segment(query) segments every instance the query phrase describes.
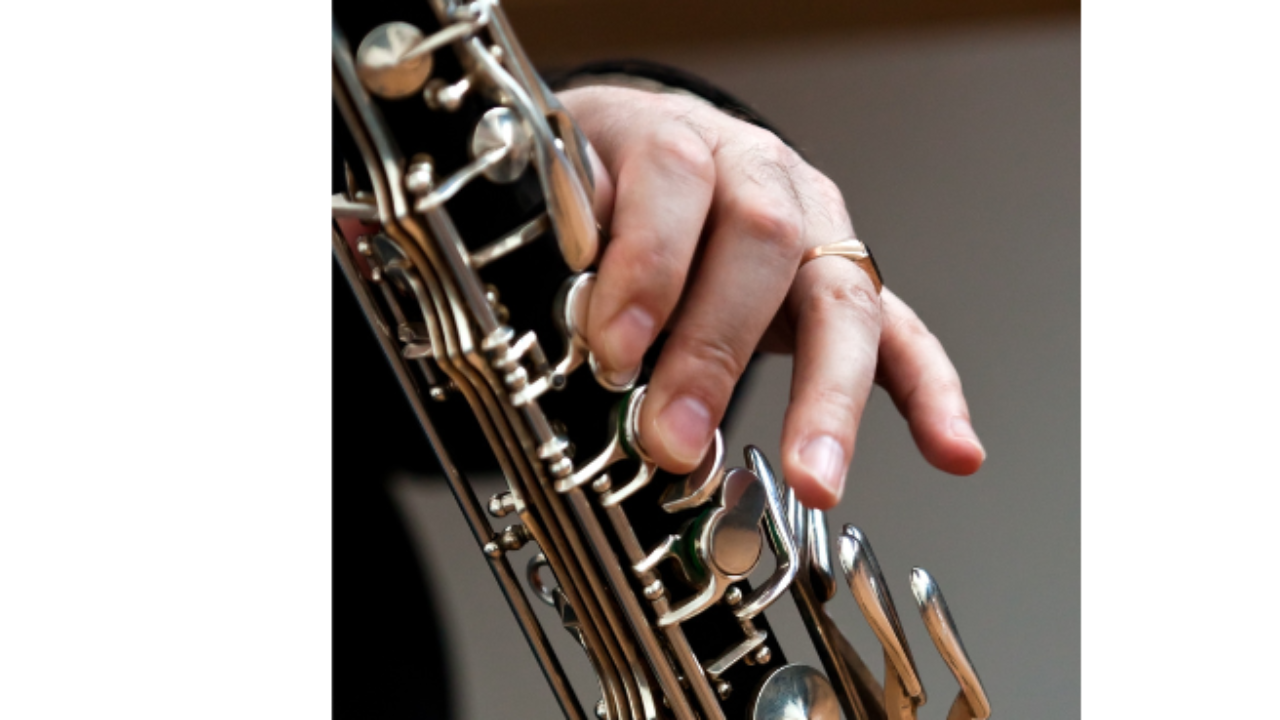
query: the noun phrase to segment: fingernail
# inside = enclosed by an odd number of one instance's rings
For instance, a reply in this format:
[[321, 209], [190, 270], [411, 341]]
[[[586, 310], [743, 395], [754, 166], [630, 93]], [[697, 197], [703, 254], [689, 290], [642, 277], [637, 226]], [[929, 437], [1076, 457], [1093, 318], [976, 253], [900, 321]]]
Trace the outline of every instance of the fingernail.
[[799, 459], [802, 467], [815, 477], [837, 497], [841, 495], [845, 480], [844, 453], [843, 448], [836, 439], [828, 435], [821, 435], [807, 442], [800, 450]]
[[625, 371], [618, 371], [614, 370], [603, 372], [604, 379], [615, 388], [621, 388], [631, 385], [636, 379], [637, 372], [635, 368]]
[[649, 313], [637, 305], [630, 305], [620, 312], [605, 329], [601, 351], [607, 367], [620, 370], [611, 370], [610, 374], [625, 378], [634, 374], [634, 369], [639, 366], [649, 346], [653, 341], [656, 323]]
[[985, 450], [968, 420], [962, 416], [954, 416], [950, 422], [950, 430], [953, 436], [957, 438], [968, 442], [975, 446], [982, 454], [983, 460], [987, 459]]
[[710, 411], [702, 402], [690, 396], [680, 396], [668, 404], [662, 411], [656, 421], [656, 428], [665, 449], [681, 463], [696, 464], [701, 458], [710, 440], [713, 429]]

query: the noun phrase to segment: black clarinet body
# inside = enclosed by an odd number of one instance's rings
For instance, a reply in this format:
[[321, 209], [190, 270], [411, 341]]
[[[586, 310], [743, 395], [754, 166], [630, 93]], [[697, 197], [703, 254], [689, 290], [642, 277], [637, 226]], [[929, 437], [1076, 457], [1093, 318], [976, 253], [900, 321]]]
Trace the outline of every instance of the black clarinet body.
[[[333, 251], [435, 452], [473, 534], [567, 718], [588, 717], [580, 696], [588, 691], [591, 713], [606, 718], [840, 717], [898, 717], [893, 700], [913, 714], [925, 697], [912, 667], [901, 667], [881, 686], [820, 607], [835, 591], [823, 514], [801, 507], [758, 450], [747, 448], [744, 467], [729, 467], [720, 433], [699, 468], [685, 477], [663, 472], [645, 454], [635, 425], [651, 363], [621, 386], [599, 373], [583, 334], [596, 263], [606, 241], [591, 212], [592, 177], [580, 132], [525, 58], [498, 3], [335, 1], [333, 74], [335, 151], [345, 163], [343, 190], [333, 197]], [[868, 620], [887, 624], [886, 646], [906, 643], [888, 595], [873, 593], [883, 582], [864, 538], [854, 529], [841, 538], [841, 560], [856, 598], [860, 582], [870, 588]], [[796, 600], [827, 672], [789, 663], [764, 611], [787, 593]], [[553, 606], [577, 642], [597, 675], [598, 688], [573, 688], [530, 605], [536, 601]], [[509, 489], [487, 500], [476, 497], [463, 472], [477, 451], [501, 470]], [[533, 542], [537, 551], [526, 567], [514, 568], [508, 555]], [[754, 587], [748, 577], [771, 565], [767, 578]]]

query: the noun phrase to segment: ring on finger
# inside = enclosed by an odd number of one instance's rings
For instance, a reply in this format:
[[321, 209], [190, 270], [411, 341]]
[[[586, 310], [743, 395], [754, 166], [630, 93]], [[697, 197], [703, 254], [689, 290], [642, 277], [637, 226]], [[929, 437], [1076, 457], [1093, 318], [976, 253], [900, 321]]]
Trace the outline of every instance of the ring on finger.
[[878, 266], [868, 247], [861, 241], [855, 238], [851, 238], [837, 242], [823, 245], [809, 249], [802, 256], [800, 266], [820, 257], [831, 256], [840, 257], [850, 260], [865, 272], [872, 281], [877, 294], [881, 293], [883, 285]]

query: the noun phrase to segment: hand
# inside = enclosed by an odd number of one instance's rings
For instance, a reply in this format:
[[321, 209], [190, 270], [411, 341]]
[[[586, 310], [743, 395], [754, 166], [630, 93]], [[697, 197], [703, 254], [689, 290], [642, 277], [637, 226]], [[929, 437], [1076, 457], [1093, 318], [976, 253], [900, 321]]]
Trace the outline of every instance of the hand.
[[886, 288], [878, 297], [868, 276], [849, 259], [826, 257], [799, 266], [804, 250], [855, 236], [839, 188], [769, 132], [729, 116], [695, 98], [612, 87], [586, 87], [559, 95], [591, 142], [596, 181], [594, 208], [612, 237], [602, 257], [588, 316], [587, 341], [604, 369], [624, 377], [634, 371], [662, 328], [669, 328], [669, 338], [650, 381], [640, 420], [641, 441], [648, 454], [669, 472], [688, 472], [699, 462], [721, 420], [734, 387], [755, 350], [795, 352], [794, 373], [781, 446], [783, 475], [806, 506], [826, 509], [838, 503], [854, 448], [856, 432], [874, 379], [890, 393], [926, 460], [943, 471], [966, 475], [978, 470], [986, 455], [971, 426], [958, 375], [940, 344], [907, 305]]

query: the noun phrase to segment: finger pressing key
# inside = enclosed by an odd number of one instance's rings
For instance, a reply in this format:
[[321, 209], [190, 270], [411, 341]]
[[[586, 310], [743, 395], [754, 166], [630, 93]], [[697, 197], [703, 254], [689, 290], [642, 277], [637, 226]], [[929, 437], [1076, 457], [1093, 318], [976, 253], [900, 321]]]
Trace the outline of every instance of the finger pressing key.
[[664, 117], [655, 107], [649, 121], [632, 125], [646, 130], [632, 134], [600, 133], [603, 141], [595, 150], [616, 175], [616, 189], [610, 224], [611, 239], [600, 262], [597, 289], [591, 301], [587, 331], [588, 342], [606, 377], [617, 386], [636, 374], [646, 352], [678, 304], [711, 204], [716, 172], [711, 149], [693, 129]]
[[700, 263], [686, 291], [684, 303], [649, 384], [649, 395], [641, 416], [641, 436], [647, 452], [665, 469], [683, 473], [698, 464], [739, 380], [759, 342], [780, 309], [795, 276], [801, 254], [804, 219], [801, 209], [787, 190], [774, 181], [752, 182], [755, 164], [774, 162], [759, 155], [753, 146], [720, 148], [710, 234]]

